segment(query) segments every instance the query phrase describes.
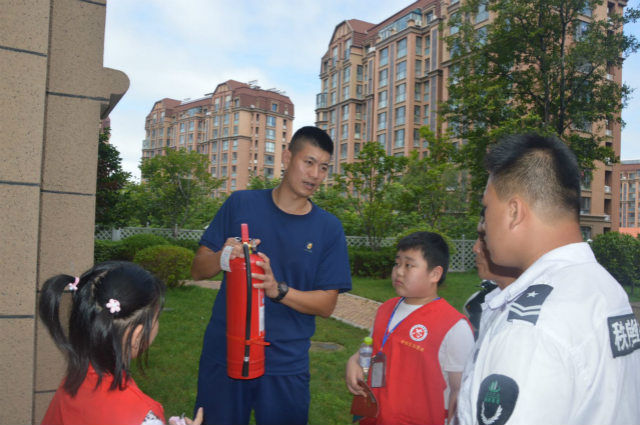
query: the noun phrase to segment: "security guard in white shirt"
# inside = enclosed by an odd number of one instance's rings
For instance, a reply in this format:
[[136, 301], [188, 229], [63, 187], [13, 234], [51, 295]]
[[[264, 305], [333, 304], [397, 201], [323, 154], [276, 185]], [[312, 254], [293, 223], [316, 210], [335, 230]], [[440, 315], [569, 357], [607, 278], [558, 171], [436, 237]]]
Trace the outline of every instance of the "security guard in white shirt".
[[523, 135], [510, 137], [493, 148], [486, 158], [489, 178], [483, 199], [485, 210], [485, 241], [494, 263], [524, 271], [516, 281], [487, 297], [476, 350], [464, 373], [458, 408], [458, 422], [462, 424], [640, 424], [640, 332], [625, 292], [612, 276], [597, 263], [589, 246], [582, 241], [579, 225], [579, 176], [577, 163], [569, 148], [556, 138]]

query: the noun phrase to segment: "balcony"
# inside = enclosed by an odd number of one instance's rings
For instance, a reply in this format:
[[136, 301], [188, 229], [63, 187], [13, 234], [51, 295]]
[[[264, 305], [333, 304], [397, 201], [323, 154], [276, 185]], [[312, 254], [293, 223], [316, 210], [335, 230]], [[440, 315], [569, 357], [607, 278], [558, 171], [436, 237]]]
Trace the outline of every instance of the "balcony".
[[605, 214], [604, 216], [603, 214], [604, 221], [607, 222], [611, 222], [611, 216], [607, 214]]
[[148, 139], [143, 139], [142, 144], [142, 148], [145, 149], [149, 149], [150, 147], [150, 140]]
[[605, 185], [604, 187], [604, 191], [605, 193], [609, 193], [610, 195], [611, 191], [611, 186]]

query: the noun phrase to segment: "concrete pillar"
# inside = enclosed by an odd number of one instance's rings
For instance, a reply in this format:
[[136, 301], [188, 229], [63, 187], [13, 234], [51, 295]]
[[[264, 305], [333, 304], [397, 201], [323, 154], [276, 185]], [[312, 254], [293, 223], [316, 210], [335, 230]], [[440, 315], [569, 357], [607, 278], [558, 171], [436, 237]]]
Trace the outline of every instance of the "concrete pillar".
[[37, 318], [36, 310], [38, 290], [46, 278], [59, 273], [76, 275], [92, 266], [98, 129], [100, 119], [104, 118], [127, 90], [129, 82], [124, 73], [102, 67], [106, 0], [4, 0], [0, 17], [0, 156], [0, 228], [2, 232], [0, 250], [0, 424], [39, 423], [63, 375], [64, 359]]

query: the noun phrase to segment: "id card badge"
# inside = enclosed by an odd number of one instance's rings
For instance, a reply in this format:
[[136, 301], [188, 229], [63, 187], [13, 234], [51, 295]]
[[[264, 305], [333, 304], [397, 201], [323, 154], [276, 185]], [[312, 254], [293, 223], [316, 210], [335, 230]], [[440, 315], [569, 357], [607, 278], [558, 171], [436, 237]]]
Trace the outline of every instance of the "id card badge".
[[385, 386], [386, 355], [382, 352], [378, 352], [371, 361], [370, 373], [371, 375], [371, 388], [380, 388]]

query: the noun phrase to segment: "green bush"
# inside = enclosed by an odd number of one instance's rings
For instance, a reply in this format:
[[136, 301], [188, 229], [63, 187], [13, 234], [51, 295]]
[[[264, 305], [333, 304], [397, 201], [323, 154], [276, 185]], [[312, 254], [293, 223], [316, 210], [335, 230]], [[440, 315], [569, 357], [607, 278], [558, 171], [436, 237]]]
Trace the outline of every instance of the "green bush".
[[138, 264], [152, 273], [164, 282], [169, 287], [174, 287], [181, 286], [181, 280], [190, 279], [190, 268], [194, 257], [194, 253], [188, 249], [183, 247], [168, 245], [156, 245], [144, 249], [140, 251], [135, 255], [134, 262]]
[[189, 249], [195, 253], [197, 250], [199, 246], [199, 240], [186, 240], [171, 238], [167, 238], [168, 241], [171, 245], [178, 246]]
[[96, 239], [94, 242], [94, 263], [98, 263], [106, 261], [115, 260], [124, 260], [125, 258], [124, 247], [121, 241], [99, 240]]
[[367, 248], [348, 248], [352, 276], [356, 276], [378, 278], [386, 278], [390, 276], [395, 259], [395, 247], [385, 247], [377, 251], [373, 251]]
[[161, 236], [150, 233], [143, 233], [130, 236], [122, 240], [123, 248], [124, 260], [133, 261], [133, 260], [138, 252], [148, 247], [160, 245], [167, 245], [168, 241]]
[[640, 258], [640, 240], [628, 235], [615, 232], [608, 232], [596, 236], [592, 242], [591, 247], [599, 263], [609, 271], [609, 272], [620, 284], [630, 286], [633, 294], [633, 288], [640, 283], [640, 263], [637, 258]]

